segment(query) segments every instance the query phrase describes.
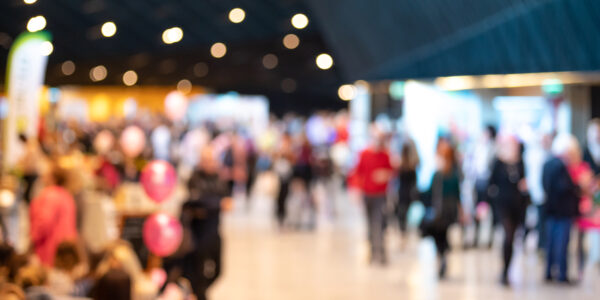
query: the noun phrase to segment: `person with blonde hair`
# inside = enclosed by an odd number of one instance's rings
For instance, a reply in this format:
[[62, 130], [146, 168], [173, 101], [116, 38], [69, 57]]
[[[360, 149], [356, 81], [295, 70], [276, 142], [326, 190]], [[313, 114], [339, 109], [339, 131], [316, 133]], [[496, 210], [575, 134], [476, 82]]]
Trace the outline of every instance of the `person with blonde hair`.
[[580, 188], [573, 181], [569, 173], [568, 168], [574, 165], [578, 162], [577, 157], [579, 154], [579, 145], [575, 137], [569, 134], [563, 134], [556, 137], [552, 146], [552, 151], [553, 157], [544, 164], [542, 179], [543, 186], [546, 196], [545, 210], [546, 218], [546, 254], [547, 262], [545, 278], [548, 282], [555, 280], [562, 283], [570, 283], [568, 276], [568, 246], [570, 238], [571, 227], [574, 220], [579, 214]]

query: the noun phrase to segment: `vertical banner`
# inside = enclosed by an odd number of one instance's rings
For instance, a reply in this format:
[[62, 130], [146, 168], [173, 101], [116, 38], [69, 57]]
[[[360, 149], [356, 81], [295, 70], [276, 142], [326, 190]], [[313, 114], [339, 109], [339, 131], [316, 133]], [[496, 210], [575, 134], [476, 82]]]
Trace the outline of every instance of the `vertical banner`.
[[48, 55], [52, 52], [51, 36], [48, 32], [26, 32], [18, 36], [11, 48], [8, 56], [6, 84], [8, 103], [8, 113], [4, 123], [3, 140], [3, 169], [11, 169], [19, 159], [22, 146], [17, 138], [20, 133], [24, 134], [29, 138], [37, 137], [39, 118], [39, 100], [46, 69]]

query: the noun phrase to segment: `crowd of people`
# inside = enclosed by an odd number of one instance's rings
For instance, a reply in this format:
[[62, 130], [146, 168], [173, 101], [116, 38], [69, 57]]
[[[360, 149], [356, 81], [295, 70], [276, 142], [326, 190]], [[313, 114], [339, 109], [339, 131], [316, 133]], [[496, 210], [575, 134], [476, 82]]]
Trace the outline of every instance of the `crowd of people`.
[[[2, 208], [2, 243], [0, 254], [0, 299], [46, 299], [53, 297], [84, 297], [95, 299], [205, 299], [207, 290], [220, 275], [222, 267], [221, 212], [231, 209], [233, 197], [243, 197], [249, 205], [257, 176], [268, 171], [276, 176], [278, 189], [274, 196], [273, 221], [281, 231], [316, 229], [318, 210], [335, 219], [337, 212], [330, 195], [317, 202], [313, 190], [316, 182], [326, 182], [361, 191], [363, 196], [372, 264], [388, 264], [385, 239], [387, 224], [394, 218], [401, 233], [406, 234], [409, 208], [420, 201], [426, 209], [418, 227], [423, 236], [433, 238], [439, 259], [439, 277], [447, 275], [448, 231], [453, 224], [480, 226], [482, 218], [489, 217], [504, 230], [502, 284], [510, 286], [509, 273], [515, 240], [519, 232], [538, 231], [547, 257], [546, 280], [568, 283], [568, 248], [572, 224], [577, 227], [578, 263], [581, 276], [585, 261], [584, 235], [588, 230], [600, 230], [600, 212], [597, 194], [600, 169], [600, 120], [590, 122], [586, 144], [583, 152], [574, 136], [548, 134], [542, 141], [544, 155], [538, 178], [527, 172], [524, 156], [527, 150], [517, 136], [502, 132], [498, 134], [493, 126], [484, 127], [482, 136], [468, 147], [459, 147], [459, 142], [450, 134], [439, 135], [436, 148], [436, 168], [428, 188], [420, 191], [417, 183], [421, 161], [416, 144], [407, 132], [394, 132], [372, 123], [369, 145], [354, 154], [349, 139], [349, 119], [346, 111], [335, 113], [320, 112], [307, 119], [291, 115], [278, 119], [273, 117], [261, 132], [249, 132], [244, 125], [229, 120], [191, 125], [167, 120], [159, 115], [142, 115], [132, 120], [115, 119], [103, 124], [81, 124], [73, 122], [48, 122], [36, 139], [20, 135], [23, 155], [10, 174], [4, 174], [2, 190], [13, 191], [15, 202]], [[184, 232], [181, 244], [175, 253], [161, 259], [144, 252], [142, 241], [127, 237], [127, 218], [143, 216], [158, 210], [166, 210], [180, 220]], [[147, 163], [156, 159], [166, 160], [177, 168], [179, 187], [164, 205], [150, 204], [139, 196], [140, 172]], [[133, 155], [126, 150], [135, 141], [116, 138], [131, 125], [138, 126], [149, 141], [140, 152]], [[534, 204], [540, 207], [538, 226], [527, 224], [527, 213]], [[26, 229], [9, 219], [19, 214], [19, 208], [26, 210]], [[470, 194], [474, 205], [465, 205], [464, 194]], [[479, 246], [477, 233], [474, 240], [464, 246]]]

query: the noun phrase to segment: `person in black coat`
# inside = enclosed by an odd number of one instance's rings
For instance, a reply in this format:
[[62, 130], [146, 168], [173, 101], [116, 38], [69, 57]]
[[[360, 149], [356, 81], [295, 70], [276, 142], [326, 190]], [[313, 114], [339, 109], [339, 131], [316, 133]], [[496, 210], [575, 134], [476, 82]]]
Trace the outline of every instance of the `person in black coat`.
[[[545, 212], [546, 216], [546, 233], [547, 243], [546, 247], [547, 265], [545, 279], [549, 281], [556, 279], [560, 282], [569, 283], [568, 272], [568, 246], [570, 237], [571, 225], [579, 213], [578, 207], [580, 198], [580, 192], [578, 187], [572, 180], [568, 170], [568, 166], [572, 160], [573, 155], [578, 155], [579, 146], [577, 140], [571, 135], [558, 136], [553, 143], [552, 150], [554, 156], [543, 167], [542, 181], [544, 190], [546, 195]], [[558, 275], [554, 271], [554, 267], [558, 267]]]
[[199, 300], [206, 299], [206, 292], [219, 276], [221, 271], [221, 263], [222, 245], [219, 227], [222, 201], [228, 197], [230, 193], [227, 182], [219, 174], [219, 167], [212, 148], [206, 146], [201, 153], [200, 167], [195, 170], [188, 181], [189, 199], [183, 204], [181, 214], [181, 222], [184, 228], [184, 237], [180, 248], [175, 255], [165, 261], [165, 268], [169, 274], [169, 281], [176, 281], [180, 276], [187, 278], [191, 283], [194, 293]]
[[528, 203], [527, 190], [524, 166], [521, 156], [520, 146], [518, 141], [515, 137], [509, 136], [505, 136], [500, 139], [498, 157], [494, 162], [489, 180], [489, 195], [498, 213], [499, 220], [503, 227], [505, 234], [505, 239], [503, 245], [503, 253], [504, 265], [501, 279], [502, 285], [509, 285], [508, 272], [512, 258], [513, 252], [513, 244], [516, 231], [523, 223]]
[[396, 206], [396, 214], [398, 219], [400, 230], [405, 235], [407, 228], [407, 217], [408, 209], [411, 204], [417, 197], [418, 192], [417, 187], [417, 168], [419, 164], [419, 158], [413, 140], [407, 137], [401, 146], [400, 159], [400, 165], [398, 169], [398, 179], [399, 183], [398, 192], [398, 202]]

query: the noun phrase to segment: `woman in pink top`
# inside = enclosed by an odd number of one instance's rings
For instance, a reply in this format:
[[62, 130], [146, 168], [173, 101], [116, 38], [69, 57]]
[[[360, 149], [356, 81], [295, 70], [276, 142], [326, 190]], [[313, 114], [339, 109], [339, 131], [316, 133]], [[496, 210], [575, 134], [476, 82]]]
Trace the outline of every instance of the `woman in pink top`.
[[576, 222], [579, 233], [578, 236], [577, 248], [579, 273], [580, 277], [582, 276], [585, 264], [585, 250], [583, 245], [585, 233], [589, 230], [600, 230], [600, 209], [594, 209], [593, 195], [595, 188], [594, 179], [592, 170], [588, 163], [582, 160], [581, 150], [576, 153], [570, 154], [577, 157], [576, 162], [567, 167], [574, 184], [575, 182], [581, 189], [581, 199], [579, 203], [579, 208], [580, 216]]
[[55, 253], [58, 246], [63, 241], [76, 239], [77, 235], [76, 224], [76, 209], [75, 202], [72, 196], [64, 187], [66, 183], [67, 179], [66, 173], [62, 170], [56, 168], [50, 173], [48, 184], [32, 202], [30, 206], [30, 232], [33, 249], [44, 265], [49, 266], [53, 265]]

